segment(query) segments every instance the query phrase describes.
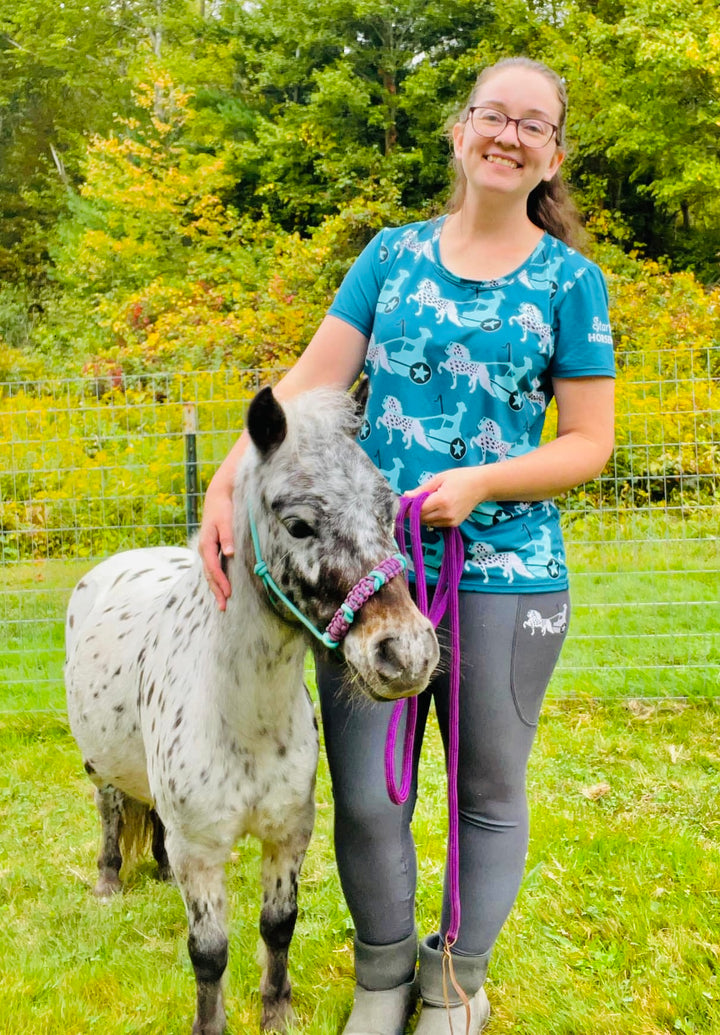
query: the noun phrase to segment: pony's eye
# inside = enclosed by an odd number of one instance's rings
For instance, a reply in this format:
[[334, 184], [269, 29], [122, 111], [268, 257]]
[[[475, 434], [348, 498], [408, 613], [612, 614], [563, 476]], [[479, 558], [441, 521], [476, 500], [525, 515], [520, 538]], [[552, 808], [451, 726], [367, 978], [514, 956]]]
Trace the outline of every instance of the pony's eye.
[[292, 537], [300, 539], [309, 537], [314, 535], [315, 531], [309, 523], [301, 518], [295, 518], [291, 517], [284, 520], [285, 527]]

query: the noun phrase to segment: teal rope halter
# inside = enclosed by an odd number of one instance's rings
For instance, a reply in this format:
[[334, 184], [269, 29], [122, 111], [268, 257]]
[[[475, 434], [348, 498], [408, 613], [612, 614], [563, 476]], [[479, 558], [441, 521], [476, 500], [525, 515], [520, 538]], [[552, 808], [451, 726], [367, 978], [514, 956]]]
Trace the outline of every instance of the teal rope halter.
[[383, 561], [355, 585], [336, 612], [325, 630], [321, 632], [283, 592], [272, 577], [262, 556], [257, 528], [250, 503], [248, 506], [248, 518], [256, 562], [253, 571], [262, 581], [269, 596], [273, 595], [284, 604], [297, 619], [327, 648], [336, 649], [349, 630], [356, 614], [367, 600], [389, 581], [406, 569], [407, 562], [402, 553], [397, 552]]

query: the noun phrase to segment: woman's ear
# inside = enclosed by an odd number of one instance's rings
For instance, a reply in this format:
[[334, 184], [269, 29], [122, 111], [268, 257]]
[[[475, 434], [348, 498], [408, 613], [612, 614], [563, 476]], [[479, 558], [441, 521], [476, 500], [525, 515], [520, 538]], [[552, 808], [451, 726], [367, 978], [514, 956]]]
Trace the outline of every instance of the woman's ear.
[[465, 129], [467, 124], [466, 122], [457, 122], [453, 127], [452, 131], [454, 155], [459, 160], [462, 156], [462, 145], [463, 145]]
[[546, 181], [549, 181], [553, 178], [560, 168], [565, 160], [566, 152], [560, 148], [556, 148], [555, 153], [551, 161], [549, 168], [542, 178]]

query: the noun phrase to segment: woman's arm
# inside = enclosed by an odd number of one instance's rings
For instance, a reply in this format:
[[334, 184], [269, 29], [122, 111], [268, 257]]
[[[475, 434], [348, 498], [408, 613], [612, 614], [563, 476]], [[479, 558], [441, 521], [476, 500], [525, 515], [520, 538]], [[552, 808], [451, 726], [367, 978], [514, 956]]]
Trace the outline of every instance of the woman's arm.
[[[353, 384], [363, 367], [368, 339], [350, 324], [333, 316], [326, 316], [306, 349], [294, 365], [272, 390], [274, 394], [281, 402], [314, 387], [334, 387], [345, 390]], [[224, 610], [231, 591], [230, 583], [221, 568], [220, 555], [231, 556], [234, 551], [232, 524], [232, 496], [237, 466], [250, 440], [245, 431], [233, 446], [211, 480], [206, 494], [198, 545], [206, 576], [220, 608]]]
[[597, 476], [601, 472], [612, 452], [614, 441], [614, 379], [606, 377], [556, 378], [553, 384], [558, 412], [557, 437], [529, 453], [500, 462], [443, 471], [407, 495], [414, 496], [426, 491], [432, 493], [422, 506], [421, 517], [425, 524], [441, 526], [459, 525], [477, 504], [486, 500], [500, 501], [517, 500], [534, 501], [553, 497]]

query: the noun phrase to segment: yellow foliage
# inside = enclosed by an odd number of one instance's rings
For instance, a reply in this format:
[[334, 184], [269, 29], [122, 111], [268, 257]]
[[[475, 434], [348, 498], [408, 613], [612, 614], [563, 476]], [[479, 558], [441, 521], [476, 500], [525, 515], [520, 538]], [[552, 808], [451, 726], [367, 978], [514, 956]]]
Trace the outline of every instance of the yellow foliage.
[[17, 388], [4, 397], [0, 418], [0, 545], [4, 557], [89, 556], [131, 546], [184, 541], [186, 537], [184, 441], [182, 429], [183, 405], [192, 401], [198, 412], [201, 487], [206, 484], [221, 456], [241, 430], [245, 406], [257, 387], [255, 379], [230, 370], [210, 374], [170, 374], [157, 377], [125, 378], [115, 387], [103, 371], [96, 377]]
[[[242, 426], [245, 404], [260, 384], [301, 353], [332, 298], [332, 277], [322, 277], [339, 254], [350, 258], [353, 233], [366, 235], [379, 214], [363, 210], [330, 220], [309, 241], [293, 234], [274, 239], [265, 271], [250, 284], [227, 267], [222, 276], [172, 283], [157, 276], [144, 288], [100, 305], [111, 345], [85, 363], [82, 379], [42, 383], [40, 364], [0, 344], [0, 379], [35, 381], [8, 392], [0, 410], [0, 547], [4, 557], [103, 553], [125, 546], [185, 539], [182, 405], [193, 401], [198, 411], [201, 490]], [[611, 315], [617, 344], [617, 449], [602, 479], [571, 494], [565, 504], [583, 511], [597, 502], [616, 508], [674, 504], [688, 513], [716, 504], [720, 464], [720, 289], [706, 291], [689, 273], [670, 273], [655, 263], [636, 264], [634, 276], [610, 274]]]
[[616, 341], [618, 370], [617, 391], [616, 452], [608, 468], [610, 489], [634, 504], [673, 501], [687, 507], [717, 500], [720, 459], [718, 384], [720, 380], [720, 289], [705, 290], [689, 272], [671, 273], [653, 262], [644, 262], [636, 280], [610, 276], [611, 316]]

